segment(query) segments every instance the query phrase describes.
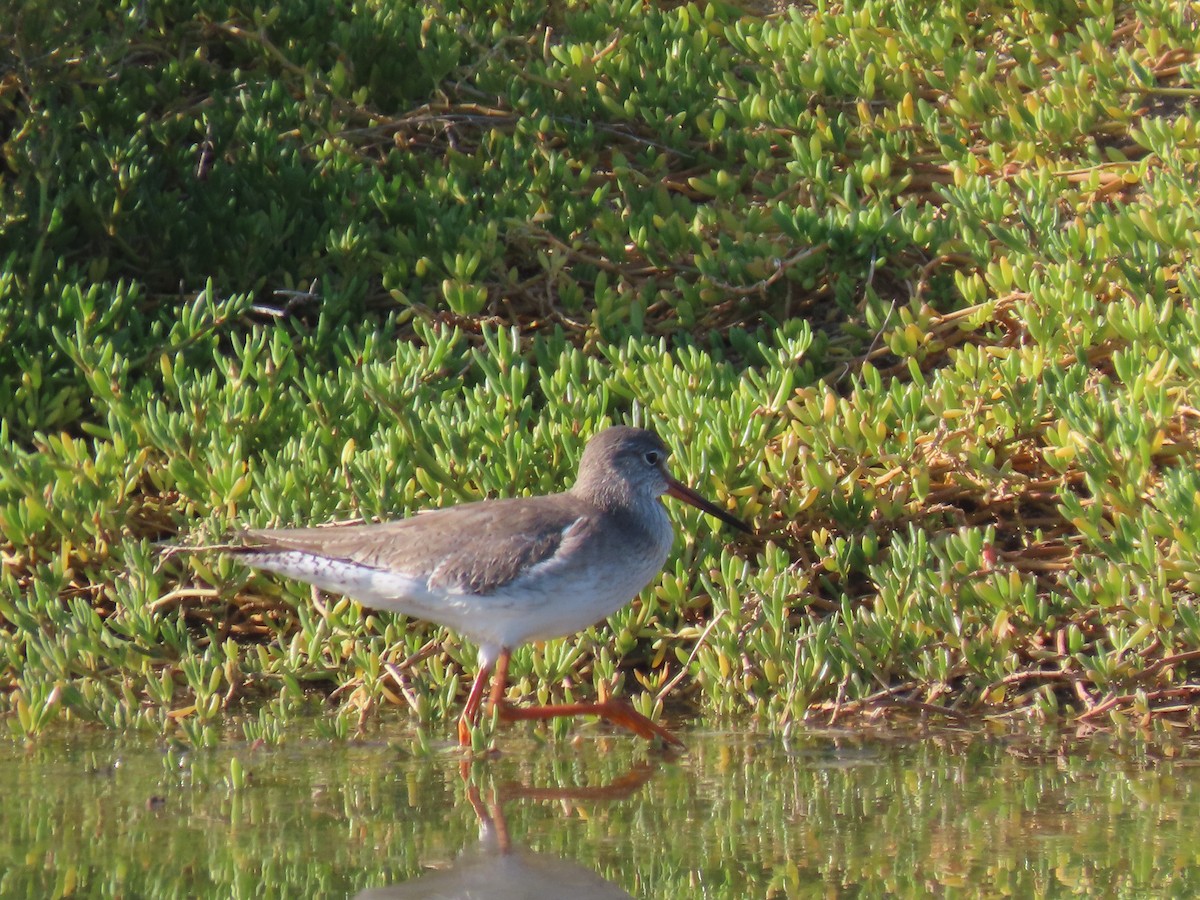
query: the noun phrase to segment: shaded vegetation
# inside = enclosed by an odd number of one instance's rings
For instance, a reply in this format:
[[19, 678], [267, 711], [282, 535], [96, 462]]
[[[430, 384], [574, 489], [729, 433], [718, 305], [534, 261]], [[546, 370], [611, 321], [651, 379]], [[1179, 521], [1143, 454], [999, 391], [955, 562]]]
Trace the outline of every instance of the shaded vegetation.
[[681, 548], [658, 585], [602, 626], [514, 657], [515, 695], [627, 692], [649, 714], [677, 701], [704, 715], [758, 713], [767, 723], [898, 706], [944, 712], [1076, 717], [1090, 726], [1169, 716], [1194, 725], [1200, 656], [1200, 473], [1196, 464], [1200, 353], [1196, 9], [1183, 3], [869, 4], [855, 11], [795, 4], [776, 12], [718, 3], [646, 7], [640, 2], [236, 5], [210, 2], [39, 5], [3, 0], [11, 33], [0, 38], [0, 702], [18, 736], [64, 717], [175, 731], [201, 743], [221, 735], [230, 709], [250, 708], [245, 734], [275, 740], [318, 688], [333, 701], [329, 729], [346, 734], [388, 703], [440, 721], [461, 697], [474, 650], [439, 632], [251, 574], [227, 560], [200, 555], [161, 567], [152, 544], [184, 530], [212, 536], [237, 525], [390, 517], [461, 500], [561, 488], [587, 437], [609, 420], [650, 423], [676, 448], [676, 472], [758, 523], [761, 538], [730, 543], [680, 509]]

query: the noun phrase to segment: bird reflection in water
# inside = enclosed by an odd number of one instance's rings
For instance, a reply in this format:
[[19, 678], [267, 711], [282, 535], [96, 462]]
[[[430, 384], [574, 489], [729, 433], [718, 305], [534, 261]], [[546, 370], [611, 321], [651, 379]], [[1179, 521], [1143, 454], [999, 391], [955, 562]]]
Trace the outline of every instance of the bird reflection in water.
[[470, 763], [464, 762], [460, 770], [466, 786], [467, 797], [479, 821], [479, 843], [465, 850], [448, 868], [425, 874], [401, 884], [365, 890], [356, 895], [356, 900], [400, 900], [404, 898], [495, 898], [499, 900], [545, 900], [549, 897], [569, 897], [578, 900], [613, 900], [632, 897], [626, 891], [582, 865], [549, 853], [539, 853], [512, 843], [502, 804], [513, 801], [611, 802], [629, 797], [652, 778], [658, 767], [645, 760], [609, 784], [593, 787], [534, 787], [510, 783], [492, 791], [491, 801], [485, 803], [478, 787], [470, 777]]

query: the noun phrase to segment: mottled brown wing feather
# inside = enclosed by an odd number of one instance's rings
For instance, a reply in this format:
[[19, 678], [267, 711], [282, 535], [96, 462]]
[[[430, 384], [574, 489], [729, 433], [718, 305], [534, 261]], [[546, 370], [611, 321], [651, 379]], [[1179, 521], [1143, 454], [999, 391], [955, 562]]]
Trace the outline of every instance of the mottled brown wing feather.
[[245, 531], [243, 552], [295, 550], [430, 579], [430, 587], [487, 594], [509, 583], [529, 568], [553, 557], [563, 543], [565, 532], [584, 515], [578, 500], [561, 494], [542, 497], [482, 501], [441, 510], [426, 511], [407, 519], [368, 525], [250, 530]]

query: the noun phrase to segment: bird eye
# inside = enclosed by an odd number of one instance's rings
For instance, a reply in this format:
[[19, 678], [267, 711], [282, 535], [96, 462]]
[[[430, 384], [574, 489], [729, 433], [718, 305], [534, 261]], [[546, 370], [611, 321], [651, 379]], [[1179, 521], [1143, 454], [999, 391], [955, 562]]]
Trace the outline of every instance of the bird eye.
[[652, 450], [647, 452], [646, 452], [644, 457], [647, 463], [652, 466], [658, 465], [661, 459], [661, 454], [657, 451]]

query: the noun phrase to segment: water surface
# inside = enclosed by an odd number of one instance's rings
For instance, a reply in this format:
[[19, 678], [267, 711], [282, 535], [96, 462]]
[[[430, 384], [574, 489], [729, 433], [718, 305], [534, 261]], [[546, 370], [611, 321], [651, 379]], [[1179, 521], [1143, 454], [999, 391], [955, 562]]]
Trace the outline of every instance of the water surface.
[[115, 897], [561, 897], [1072, 896], [1200, 896], [1200, 754], [1183, 743], [1163, 751], [1058, 737], [948, 732], [813, 731], [790, 737], [710, 731], [684, 733], [688, 753], [663, 756], [626, 735], [607, 736], [585, 725], [574, 742], [542, 743], [516, 728], [499, 734], [500, 756], [467, 764], [450, 745], [423, 754], [410, 735], [353, 744], [295, 739], [278, 748], [237, 744], [196, 752], [152, 740], [114, 740], [110, 733], [47, 738], [30, 747], [0, 743], [0, 897]]

